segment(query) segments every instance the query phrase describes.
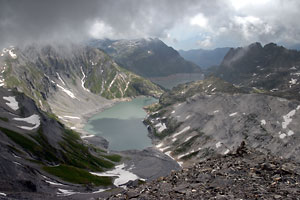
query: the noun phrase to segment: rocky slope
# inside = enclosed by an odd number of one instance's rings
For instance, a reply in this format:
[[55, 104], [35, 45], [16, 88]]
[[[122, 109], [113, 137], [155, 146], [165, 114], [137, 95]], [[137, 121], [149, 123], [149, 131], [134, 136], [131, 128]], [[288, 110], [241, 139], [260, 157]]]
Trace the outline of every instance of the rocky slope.
[[203, 70], [212, 66], [216, 66], [220, 65], [224, 58], [224, 57], [230, 49], [231, 48], [225, 47], [223, 48], [218, 48], [211, 50], [199, 49], [187, 50], [189, 51], [180, 50], [178, 51], [181, 56], [185, 59], [194, 63], [201, 67]]
[[[91, 41], [90, 44], [91, 46], [99, 48], [103, 50], [111, 56], [118, 63], [125, 68], [138, 74], [144, 77], [146, 77], [156, 82], [157, 78], [163, 79], [164, 78], [168, 79], [168, 77], [175, 74], [185, 76], [189, 75], [189, 77], [185, 77], [186, 81], [189, 81], [202, 79], [202, 74], [200, 68], [194, 64], [190, 62], [185, 60], [181, 57], [177, 51], [163, 43], [160, 39], [138, 39], [136, 40], [119, 40], [115, 41], [107, 40], [99, 40]], [[164, 82], [168, 82], [168, 80], [157, 82], [161, 84], [165, 87]]]
[[273, 95], [279, 96], [291, 99], [300, 99], [300, 87], [299, 83], [300, 69], [300, 52], [293, 50], [289, 50], [281, 46], [277, 46], [276, 44], [272, 43], [263, 46], [259, 43], [255, 43], [246, 47], [233, 49], [228, 52], [221, 64], [214, 73], [214, 75], [234, 84], [241, 86], [252, 87], [265, 92], [269, 92]]
[[93, 186], [96, 191], [99, 186], [103, 187], [112, 186], [113, 179], [109, 177], [94, 176], [88, 172], [93, 171], [103, 171], [114, 167], [116, 160], [112, 159], [113, 156], [100, 149], [84, 144], [77, 133], [72, 131], [57, 121], [48, 114], [43, 112], [35, 105], [34, 101], [22, 94], [15, 91], [9, 91], [0, 87], [0, 164], [0, 189], [1, 193], [0, 198], [25, 199], [37, 199], [42, 198], [47, 199], [56, 198], [74, 190], [84, 190], [84, 187], [79, 187], [80, 184]]
[[0, 75], [1, 86], [9, 88], [16, 88], [21, 92], [34, 99], [38, 106], [46, 111], [52, 111], [71, 127], [78, 128], [76, 124], [82, 124], [83, 117], [88, 114], [111, 105], [114, 101], [106, 100], [132, 97], [142, 95], [149, 95], [159, 97], [162, 92], [161, 89], [150, 81], [145, 79], [118, 66], [108, 55], [101, 51], [94, 48], [74, 45], [68, 46], [28, 46], [22, 49], [14, 48], [3, 49], [0, 58], [0, 66], [1, 70]]
[[86, 199], [91, 198], [104, 197], [119, 191], [121, 186], [131, 180], [152, 180], [160, 176], [168, 175], [172, 169], [179, 169], [178, 164], [156, 149], [150, 148], [140, 151], [132, 151], [109, 153], [99, 144], [102, 140], [94, 136], [91, 142], [87, 142], [91, 137], [84, 136], [82, 137], [76, 132], [67, 128], [62, 123], [58, 122], [53, 114], [43, 112], [36, 106], [34, 101], [25, 95], [14, 90], [10, 90], [0, 87], [0, 189], [0, 199]]
[[274, 154], [300, 162], [299, 152], [300, 148], [299, 143], [300, 102], [289, 100], [258, 93], [254, 90], [248, 91], [242, 88], [238, 88], [217, 78], [212, 77], [202, 81], [181, 85], [161, 96], [159, 104], [148, 108], [150, 112], [149, 116], [145, 121], [155, 141], [157, 148], [177, 161], [184, 166], [188, 166], [196, 162], [210, 157], [217, 154], [226, 154], [237, 147], [243, 140], [251, 147], [262, 152]]
[[132, 187], [109, 198], [110, 199], [142, 199], [146, 200], [167, 199], [216, 199], [220, 200], [243, 199], [299, 199], [300, 189], [299, 190], [300, 178], [299, 164], [290, 161], [267, 155], [258, 152], [252, 149], [248, 149], [241, 146], [225, 156], [212, 157], [203, 162], [197, 163], [191, 167], [179, 171], [175, 171], [170, 175], [166, 177], [162, 177], [152, 182], [136, 187]]

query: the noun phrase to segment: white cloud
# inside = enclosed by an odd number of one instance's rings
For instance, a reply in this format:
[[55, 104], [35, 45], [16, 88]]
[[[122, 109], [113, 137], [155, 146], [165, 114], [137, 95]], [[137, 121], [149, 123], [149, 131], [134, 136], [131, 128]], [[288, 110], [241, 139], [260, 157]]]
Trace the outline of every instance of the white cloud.
[[205, 29], [208, 28], [208, 21], [206, 17], [201, 13], [200, 13], [195, 16], [191, 18], [190, 23], [191, 25], [195, 25]]
[[96, 21], [91, 27], [89, 31], [89, 33], [92, 37], [97, 38], [106, 38], [113, 37], [114, 33], [113, 29], [111, 29], [113, 28], [107, 25], [102, 21]]
[[270, 0], [230, 0], [231, 3], [233, 7], [237, 10], [242, 9], [248, 6], [261, 6], [266, 4], [270, 2]]
[[199, 40], [196, 42], [199, 47], [202, 48], [208, 48], [212, 46], [212, 38], [209, 36], [205, 36], [207, 37], [203, 40]]

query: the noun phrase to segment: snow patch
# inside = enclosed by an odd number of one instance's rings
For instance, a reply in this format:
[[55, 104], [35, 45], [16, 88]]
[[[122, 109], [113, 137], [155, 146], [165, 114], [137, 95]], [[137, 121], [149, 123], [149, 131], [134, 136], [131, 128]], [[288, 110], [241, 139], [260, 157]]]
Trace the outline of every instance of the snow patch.
[[17, 57], [17, 56], [13, 51], [14, 49], [13, 48], [8, 51], [8, 52], [10, 56], [14, 59], [18, 58]]
[[19, 109], [18, 103], [15, 98], [14, 96], [9, 96], [7, 97], [3, 97], [4, 100], [9, 101], [9, 102], [5, 104], [11, 108], [11, 109], [15, 110], [15, 111]]
[[118, 75], [118, 73], [116, 73], [115, 77], [113, 79], [110, 84], [108, 88], [109, 91], [111, 87], [114, 83]]
[[155, 146], [158, 148], [162, 147], [164, 144], [163, 142], [157, 145]]
[[261, 120], [261, 125], [266, 125], [266, 120], [262, 119], [264, 120]]
[[8, 196], [4, 193], [0, 192], [0, 195], [3, 196]]
[[13, 161], [13, 163], [17, 165], [21, 166], [23, 165], [17, 162]]
[[60, 77], [59, 73], [56, 72], [57, 75], [59, 80], [61, 81], [63, 85], [66, 85], [62, 78]]
[[222, 143], [220, 141], [216, 143], [216, 148], [218, 148], [222, 146]]
[[184, 142], [185, 142], [189, 141], [192, 137], [193, 136], [188, 136], [190, 137], [186, 138]]
[[48, 183], [51, 185], [64, 186], [66, 185], [63, 184], [54, 182], [46, 180], [44, 181]]
[[88, 92], [90, 92], [90, 90], [86, 88], [85, 89], [84, 83], [85, 85], [85, 80], [86, 76], [83, 70], [82, 65], [81, 68], [80, 68], [83, 76], [81, 80], [81, 85], [84, 90]]
[[179, 159], [183, 158], [183, 157], [193, 153], [196, 151], [194, 150], [192, 150], [184, 154], [180, 155], [179, 155], [177, 159]]
[[79, 192], [74, 192], [73, 190], [59, 189], [58, 190], [57, 195], [60, 196], [70, 196], [71, 195], [76, 194]]
[[109, 188], [105, 189], [100, 189], [96, 191], [92, 192], [94, 194], [103, 192], [111, 189], [112, 188]]
[[228, 116], [232, 117], [238, 114], [236, 111], [235, 113], [232, 113]]
[[125, 164], [124, 163], [120, 165], [117, 165], [115, 168], [115, 169], [101, 173], [89, 172], [92, 174], [98, 176], [108, 176], [110, 177], [115, 176], [119, 177], [114, 180], [114, 184], [115, 186], [119, 186], [126, 183], [131, 180], [133, 181], [140, 178], [138, 176], [129, 171], [124, 169], [125, 168]]
[[17, 126], [20, 128], [26, 130], [32, 130], [38, 128], [40, 125], [40, 119], [39, 115], [35, 114], [32, 115], [26, 118], [13, 118], [13, 120], [26, 122], [26, 123], [34, 125], [33, 127], [23, 126]]
[[213, 92], [217, 89], [215, 88], [214, 88], [210, 91]]
[[284, 139], [286, 136], [286, 134], [284, 133], [282, 133], [279, 135], [280, 139]]
[[166, 127], [165, 123], [159, 123], [156, 125], [154, 126], [158, 128], [157, 132], [158, 131], [160, 133], [166, 129], [168, 128]]
[[186, 118], [186, 120], [190, 118], [191, 116], [192, 115], [187, 115], [189, 116], [186, 116], [185, 120]]
[[290, 130], [289, 130], [287, 134], [289, 136], [290, 136], [294, 135], [294, 131]]
[[223, 154], [225, 155], [229, 153], [230, 151], [228, 148]]
[[167, 146], [163, 148], [158, 149], [163, 152], [167, 149], [171, 147]]
[[56, 84], [59, 88], [69, 96], [74, 99], [76, 98], [74, 94], [69, 90], [63, 87], [58, 84]]
[[189, 130], [190, 128], [190, 126], [185, 127], [183, 130], [179, 131], [181, 132], [175, 133], [172, 137], [174, 138], [183, 133]]
[[74, 116], [63, 116], [63, 118], [77, 119], [80, 119], [80, 117]]
[[267, 78], [273, 74], [270, 73], [266, 75], [265, 78]]
[[290, 78], [292, 79], [289, 81], [290, 85], [289, 87], [291, 88], [291, 87], [297, 83], [297, 79]]
[[173, 114], [175, 113], [175, 110], [174, 110], [170, 113]]
[[296, 111], [297, 110], [293, 110], [291, 111], [286, 115], [283, 116], [284, 121], [282, 123], [282, 128], [285, 129], [286, 129], [288, 125], [292, 122], [292, 117], [295, 115]]
[[86, 136], [81, 136], [82, 139], [86, 138], [90, 138], [96, 136], [94, 135], [84, 135]]
[[216, 110], [212, 113], [218, 113], [219, 111], [220, 110]]

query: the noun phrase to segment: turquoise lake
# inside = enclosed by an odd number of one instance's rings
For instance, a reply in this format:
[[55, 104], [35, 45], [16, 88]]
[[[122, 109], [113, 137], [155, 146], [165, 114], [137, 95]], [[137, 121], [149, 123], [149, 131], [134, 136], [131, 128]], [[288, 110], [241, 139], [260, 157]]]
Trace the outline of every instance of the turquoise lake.
[[99, 113], [90, 118], [84, 128], [88, 132], [92, 134], [99, 135], [103, 137], [109, 141], [109, 149], [117, 151], [130, 150], [132, 149], [141, 150], [151, 146], [151, 139], [147, 136], [148, 132], [146, 127], [142, 122], [146, 115], [146, 113], [143, 109], [144, 106], [154, 103], [158, 102], [158, 100], [151, 97], [139, 97], [127, 102], [121, 102], [116, 104], [110, 108]]

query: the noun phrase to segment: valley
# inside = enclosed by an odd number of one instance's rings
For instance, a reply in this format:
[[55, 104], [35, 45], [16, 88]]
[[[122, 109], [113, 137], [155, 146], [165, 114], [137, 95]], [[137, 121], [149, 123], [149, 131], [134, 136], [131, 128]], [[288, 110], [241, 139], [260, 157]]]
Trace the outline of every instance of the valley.
[[[226, 163], [236, 162], [241, 144], [245, 144], [250, 157], [244, 158], [256, 161], [252, 155], [279, 157], [283, 160], [275, 166], [279, 169], [287, 163], [293, 163], [284, 170], [293, 170], [299, 163], [299, 119], [300, 107], [297, 83], [288, 85], [277, 83], [278, 90], [274, 91], [264, 84], [264, 88], [252, 84], [264, 80], [258, 78], [265, 75], [264, 70], [256, 70], [257, 76], [255, 80], [239, 83], [239, 77], [248, 72], [241, 71], [230, 79], [223, 74], [229, 60], [235, 57], [235, 51], [231, 49], [220, 66], [211, 70], [212, 75], [204, 77], [197, 72], [190, 74], [173, 74], [163, 77], [151, 77], [147, 79], [133, 73], [121, 67], [103, 51], [91, 47], [73, 46], [71, 51], [66, 46], [56, 47], [45, 47], [29, 47], [25, 50], [12, 47], [4, 51], [0, 60], [2, 68], [1, 91], [2, 96], [0, 130], [2, 141], [2, 160], [6, 162], [4, 170], [12, 176], [18, 171], [22, 171], [16, 182], [9, 177], [2, 180], [10, 182], [12, 186], [0, 189], [11, 198], [23, 197], [37, 199], [42, 196], [46, 199], [59, 199], [118, 198], [123, 196], [131, 196], [129, 192], [159, 180], [159, 177], [175, 177], [174, 170], [184, 170], [177, 175], [191, 177], [183, 171], [192, 169], [198, 163], [204, 163], [212, 159], [225, 159]], [[249, 46], [248, 54], [260, 47], [257, 43]], [[175, 183], [188, 190], [179, 179]], [[240, 70], [238, 65], [233, 64], [231, 70]], [[238, 59], [245, 59], [241, 56], [232, 62], [247, 62]], [[288, 178], [298, 183], [297, 176]], [[12, 192], [18, 184], [20, 192]], [[294, 77], [290, 72], [284, 80]], [[157, 85], [162, 81], [166, 89]], [[297, 67], [286, 69], [297, 71]], [[280, 47], [270, 45], [276, 50]], [[185, 195], [192, 195], [188, 193], [181, 193]], [[274, 71], [281, 70], [275, 67]]]
[[60, 0], [43, 1], [39, 0], [0, 0], [0, 200], [201, 200], [300, 200], [300, 28], [298, 21], [300, 14], [300, 1], [243, 0], [191, 1], [169, 0], [154, 1], [144, 0], [92, 0], [88, 1]]

